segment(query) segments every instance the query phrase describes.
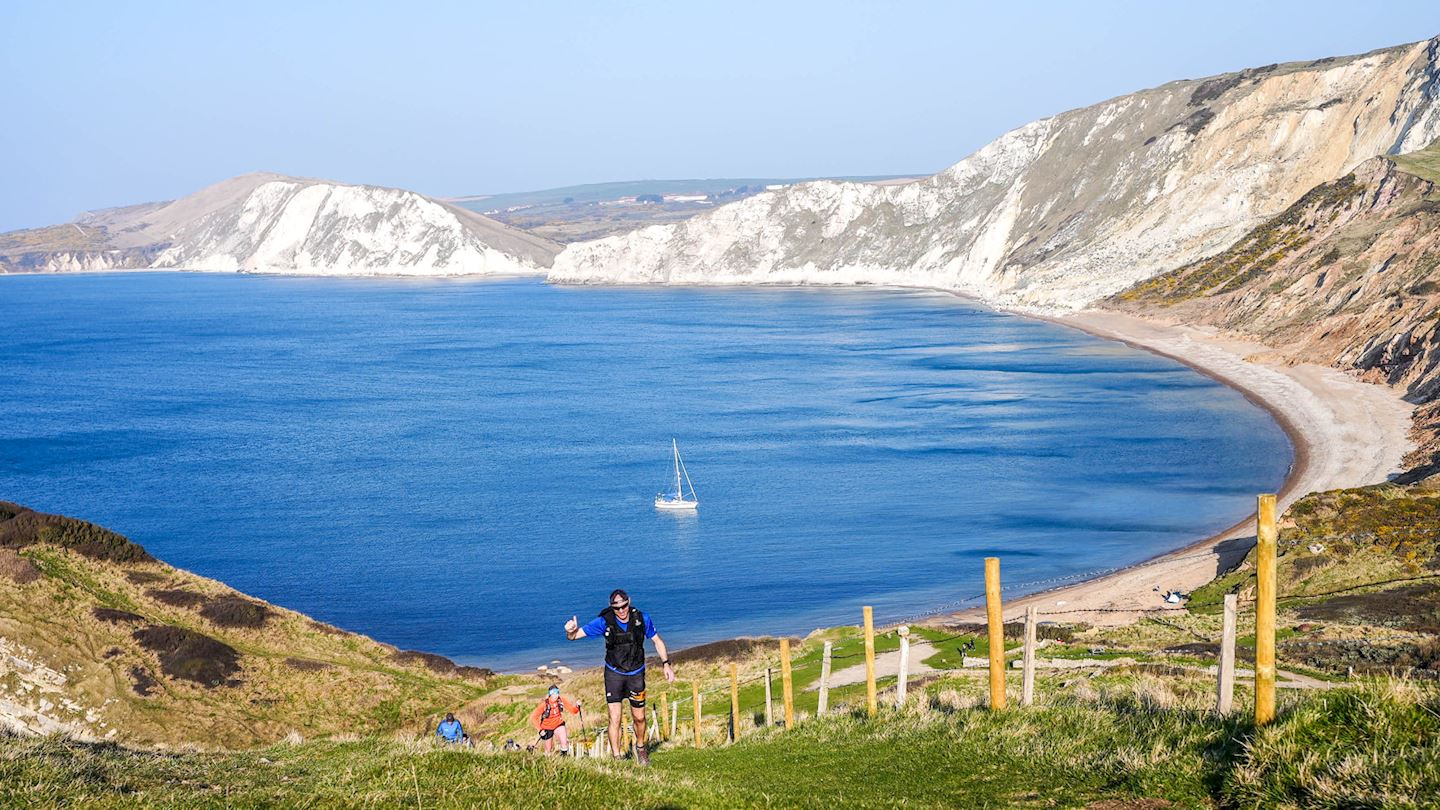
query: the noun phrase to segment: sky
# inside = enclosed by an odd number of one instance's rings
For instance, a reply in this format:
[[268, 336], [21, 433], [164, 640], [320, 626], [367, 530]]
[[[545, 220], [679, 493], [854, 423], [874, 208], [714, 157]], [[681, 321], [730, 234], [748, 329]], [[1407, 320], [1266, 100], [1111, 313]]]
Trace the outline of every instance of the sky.
[[1022, 123], [1146, 87], [1276, 62], [1361, 52], [1440, 35], [1440, 2], [1106, 2], [746, 2], [251, 2], [237, 3], [4, 1], [0, 1], [0, 80], [9, 113], [0, 129], [0, 231], [66, 221], [84, 210], [179, 197], [230, 176], [258, 170], [408, 188], [441, 197], [620, 180], [709, 177], [797, 177], [934, 173]]

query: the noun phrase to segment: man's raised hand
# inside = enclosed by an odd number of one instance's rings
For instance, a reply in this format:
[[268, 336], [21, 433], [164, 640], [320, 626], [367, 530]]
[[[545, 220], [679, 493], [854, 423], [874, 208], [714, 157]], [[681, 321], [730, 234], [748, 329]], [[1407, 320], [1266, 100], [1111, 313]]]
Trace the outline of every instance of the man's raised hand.
[[572, 616], [572, 618], [565, 623], [565, 629], [568, 634], [573, 634], [579, 627], [577, 616]]

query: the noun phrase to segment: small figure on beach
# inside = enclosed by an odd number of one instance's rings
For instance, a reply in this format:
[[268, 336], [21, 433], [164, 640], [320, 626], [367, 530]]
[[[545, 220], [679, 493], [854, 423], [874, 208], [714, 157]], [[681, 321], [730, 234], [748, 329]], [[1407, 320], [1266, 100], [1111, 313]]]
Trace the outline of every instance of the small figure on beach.
[[551, 685], [545, 698], [535, 707], [530, 717], [530, 722], [536, 729], [543, 744], [543, 750], [546, 755], [552, 754], [557, 745], [562, 756], [567, 755], [569, 751], [568, 731], [565, 720], [565, 713], [578, 714], [580, 710], [579, 702], [572, 702], [562, 696], [559, 685]]
[[645, 639], [652, 639], [661, 661], [666, 682], [674, 682], [675, 674], [665, 643], [658, 633], [651, 617], [631, 605], [629, 594], [620, 588], [611, 593], [608, 607], [582, 627], [574, 615], [565, 625], [566, 639], [575, 640], [585, 637], [603, 636], [605, 640], [604, 683], [609, 720], [608, 735], [611, 752], [617, 758], [622, 757], [621, 740], [622, 702], [629, 701], [635, 736], [635, 750], [638, 763], [644, 767], [649, 764], [646, 734]]
[[444, 719], [437, 725], [436, 734], [445, 744], [460, 744], [467, 741], [461, 722], [451, 713], [447, 713]]

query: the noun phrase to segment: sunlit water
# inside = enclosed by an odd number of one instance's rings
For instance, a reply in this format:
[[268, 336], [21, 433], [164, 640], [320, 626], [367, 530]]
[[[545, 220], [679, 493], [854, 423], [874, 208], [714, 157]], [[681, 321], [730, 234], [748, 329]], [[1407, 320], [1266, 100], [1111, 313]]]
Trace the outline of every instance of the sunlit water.
[[[123, 532], [168, 562], [382, 641], [500, 668], [596, 661], [599, 645], [566, 647], [560, 626], [570, 615], [593, 616], [613, 587], [627, 587], [674, 647], [742, 634], [794, 633], [857, 620], [861, 604], [873, 604], [881, 621], [936, 608], [979, 592], [983, 556], [1000, 555], [1007, 583], [1024, 583], [1147, 559], [1231, 524], [1286, 475], [1292, 449], [1270, 416], [1234, 392], [1172, 361], [1048, 323], [997, 313], [943, 294], [873, 290], [556, 288], [532, 280], [493, 282], [351, 280], [168, 274], [0, 278], [6, 323], [0, 335], [6, 377], [0, 391], [0, 498], [92, 520]], [[677, 437], [702, 504], [696, 516], [657, 512], [651, 503], [670, 473], [670, 438]]]

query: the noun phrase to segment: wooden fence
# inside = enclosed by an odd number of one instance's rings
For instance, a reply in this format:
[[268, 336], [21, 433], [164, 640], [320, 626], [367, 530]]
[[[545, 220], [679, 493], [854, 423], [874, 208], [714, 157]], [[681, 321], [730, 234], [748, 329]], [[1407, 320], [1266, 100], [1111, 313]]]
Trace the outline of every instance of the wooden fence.
[[[1257, 498], [1257, 544], [1256, 655], [1253, 717], [1256, 726], [1271, 723], [1275, 715], [1275, 661], [1277, 528], [1275, 495], [1265, 493]], [[985, 558], [985, 597], [988, 638], [989, 709], [997, 712], [1006, 710], [1006, 662], [1000, 558]], [[738, 665], [731, 663], [727, 686], [702, 692], [699, 679], [691, 682], [691, 736], [695, 747], [704, 746], [702, 703], [705, 694], [729, 693], [729, 715], [724, 740], [732, 743], [742, 736], [740, 685], [764, 679], [763, 721], [767, 727], [774, 725], [773, 669], [741, 682]], [[1223, 716], [1233, 712], [1237, 610], [1237, 597], [1232, 593], [1224, 597], [1216, 692], [1215, 711]], [[1031, 605], [1025, 611], [1021, 658], [1022, 680], [1020, 707], [1033, 705], [1039, 611]], [[879, 713], [873, 608], [863, 605], [861, 613], [867, 715], [874, 717]], [[673, 701], [663, 694], [651, 705], [649, 726], [658, 740], [679, 739], [680, 698]], [[787, 730], [796, 726], [790, 639], [778, 640], [783, 724]], [[906, 704], [910, 677], [910, 629], [903, 625], [896, 628], [899, 639], [898, 671], [893, 702], [898, 709]], [[834, 643], [826, 640], [822, 648], [816, 715], [824, 715], [829, 711]], [[600, 755], [605, 749], [603, 731], [592, 744], [585, 740], [576, 749], [583, 754]]]

